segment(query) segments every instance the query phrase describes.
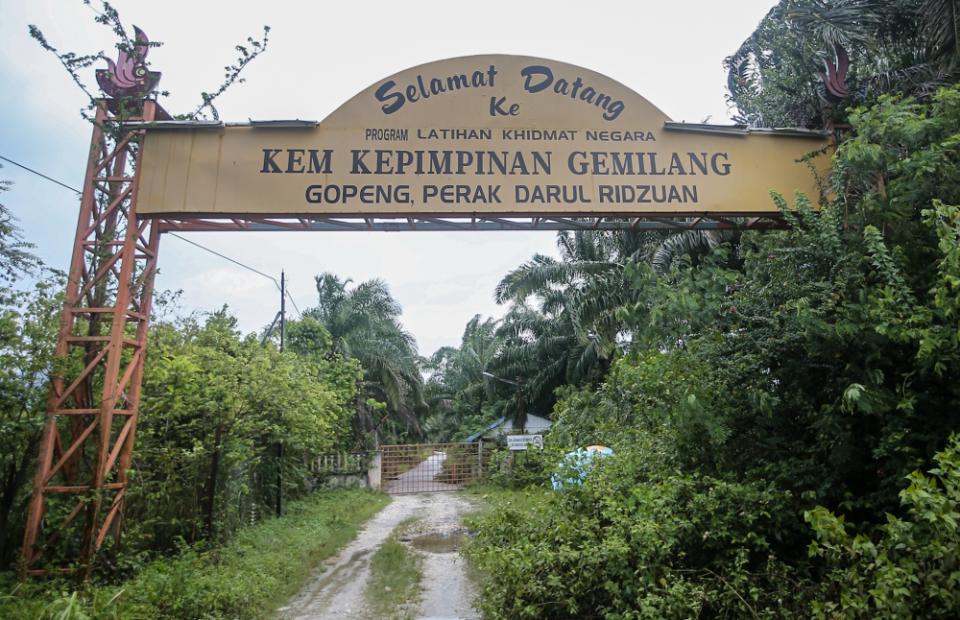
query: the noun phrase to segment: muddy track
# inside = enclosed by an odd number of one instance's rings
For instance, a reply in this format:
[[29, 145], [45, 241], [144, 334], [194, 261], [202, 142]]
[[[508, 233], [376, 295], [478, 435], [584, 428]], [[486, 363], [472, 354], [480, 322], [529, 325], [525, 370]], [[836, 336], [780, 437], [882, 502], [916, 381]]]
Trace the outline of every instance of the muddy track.
[[400, 523], [417, 518], [416, 526], [400, 538], [424, 556], [422, 589], [419, 600], [410, 603], [410, 609], [416, 608], [417, 612], [409, 615], [420, 618], [478, 618], [470, 605], [476, 593], [466, 573], [465, 561], [457, 551], [457, 533], [462, 529], [462, 517], [473, 509], [467, 500], [453, 492], [396, 496], [390, 504], [368, 522], [355, 540], [334, 557], [323, 563], [315, 575], [288, 605], [277, 611], [280, 618], [295, 620], [372, 618], [364, 600], [364, 591], [370, 575], [370, 558]]

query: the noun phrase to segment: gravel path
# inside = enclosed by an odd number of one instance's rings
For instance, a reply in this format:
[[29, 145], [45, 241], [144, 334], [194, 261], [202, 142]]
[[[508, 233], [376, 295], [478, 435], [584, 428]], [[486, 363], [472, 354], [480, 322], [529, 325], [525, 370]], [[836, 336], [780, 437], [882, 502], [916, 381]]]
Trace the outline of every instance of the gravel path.
[[401, 522], [411, 518], [419, 519], [416, 528], [401, 538], [424, 556], [424, 571], [423, 588], [417, 617], [433, 619], [450, 618], [474, 619], [479, 617], [470, 606], [476, 592], [465, 571], [465, 560], [449, 545], [442, 544], [443, 539], [459, 532], [463, 515], [471, 511], [471, 503], [454, 492], [395, 496], [390, 504], [368, 522], [357, 538], [338, 555], [326, 561], [312, 580], [284, 607], [278, 610], [279, 617], [292, 620], [318, 620], [372, 617], [364, 605], [364, 590], [370, 574], [369, 562], [375, 551]]
[[455, 542], [462, 534], [462, 517], [473, 509], [471, 504], [459, 495], [445, 493], [418, 496], [425, 502], [424, 507], [427, 513], [413, 534], [415, 548], [419, 536], [426, 534], [425, 539], [441, 543], [426, 547], [424, 562], [424, 590], [419, 612], [421, 618], [437, 619], [448, 618], [472, 619], [480, 617], [470, 606], [476, 594], [472, 583], [466, 575], [465, 559], [459, 554], [454, 546], [443, 544], [443, 538], [449, 538], [448, 542]]

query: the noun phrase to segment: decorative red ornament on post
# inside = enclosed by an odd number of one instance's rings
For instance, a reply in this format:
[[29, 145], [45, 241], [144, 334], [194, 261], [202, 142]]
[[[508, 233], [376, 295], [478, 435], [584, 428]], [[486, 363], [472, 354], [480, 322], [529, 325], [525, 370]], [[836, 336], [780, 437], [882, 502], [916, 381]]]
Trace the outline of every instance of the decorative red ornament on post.
[[145, 63], [149, 48], [149, 39], [142, 30], [134, 26], [135, 36], [137, 43], [131, 55], [122, 49], [119, 53], [117, 62], [107, 59], [108, 69], [100, 69], [96, 71], [96, 79], [102, 91], [110, 97], [119, 99], [124, 98], [144, 99], [155, 90], [161, 76], [161, 72], [149, 71]]
[[837, 103], [849, 96], [849, 91], [846, 83], [846, 79], [850, 63], [848, 54], [844, 47], [836, 42], [834, 49], [836, 56], [836, 64], [827, 59], [825, 62], [826, 73], [821, 73], [820, 75], [824, 85], [827, 100], [833, 103]]

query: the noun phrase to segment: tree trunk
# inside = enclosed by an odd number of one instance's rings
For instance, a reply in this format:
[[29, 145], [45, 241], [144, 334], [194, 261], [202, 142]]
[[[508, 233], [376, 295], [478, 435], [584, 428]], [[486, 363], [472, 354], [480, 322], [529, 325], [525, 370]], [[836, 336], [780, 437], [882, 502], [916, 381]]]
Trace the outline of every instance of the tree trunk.
[[10, 516], [19, 485], [17, 472], [15, 467], [12, 463], [8, 468], [4, 475], [3, 488], [0, 492], [0, 565], [6, 566], [8, 551], [8, 542], [12, 542], [13, 534], [9, 529]]
[[2, 491], [0, 491], [0, 566], [7, 566], [8, 555], [17, 546], [22, 531], [11, 531], [11, 514], [19, 492], [26, 482], [31, 462], [36, 452], [40, 435], [38, 434], [31, 438], [21, 453], [19, 465], [10, 464], [5, 472]]

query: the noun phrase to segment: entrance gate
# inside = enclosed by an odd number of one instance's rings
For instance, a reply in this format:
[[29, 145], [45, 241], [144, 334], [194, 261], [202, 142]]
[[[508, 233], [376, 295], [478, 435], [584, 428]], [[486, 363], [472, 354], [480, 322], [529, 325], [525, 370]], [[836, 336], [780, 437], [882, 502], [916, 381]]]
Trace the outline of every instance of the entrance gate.
[[[147, 90], [120, 88], [98, 103], [59, 331], [56, 358], [22, 549], [24, 577], [90, 570], [97, 552], [107, 540], [120, 538], [137, 426], [152, 296], [161, 236], [166, 231], [368, 230], [725, 230], [782, 228], [784, 219], [768, 193], [819, 195], [810, 167], [826, 168], [829, 131], [751, 130], [745, 127], [676, 123], [636, 92], [600, 74], [568, 64], [530, 57], [491, 55], [446, 60], [406, 70], [365, 89], [320, 123], [311, 121], [252, 121], [245, 123], [175, 120], [148, 96], [160, 75], [153, 72]], [[395, 493], [457, 489], [483, 473], [482, 448], [474, 444], [428, 444], [413, 446], [383, 446], [384, 487]]]
[[479, 479], [483, 474], [484, 468], [482, 443], [462, 443], [387, 445], [381, 446], [381, 481], [382, 489], [391, 494], [399, 494], [458, 490]]

